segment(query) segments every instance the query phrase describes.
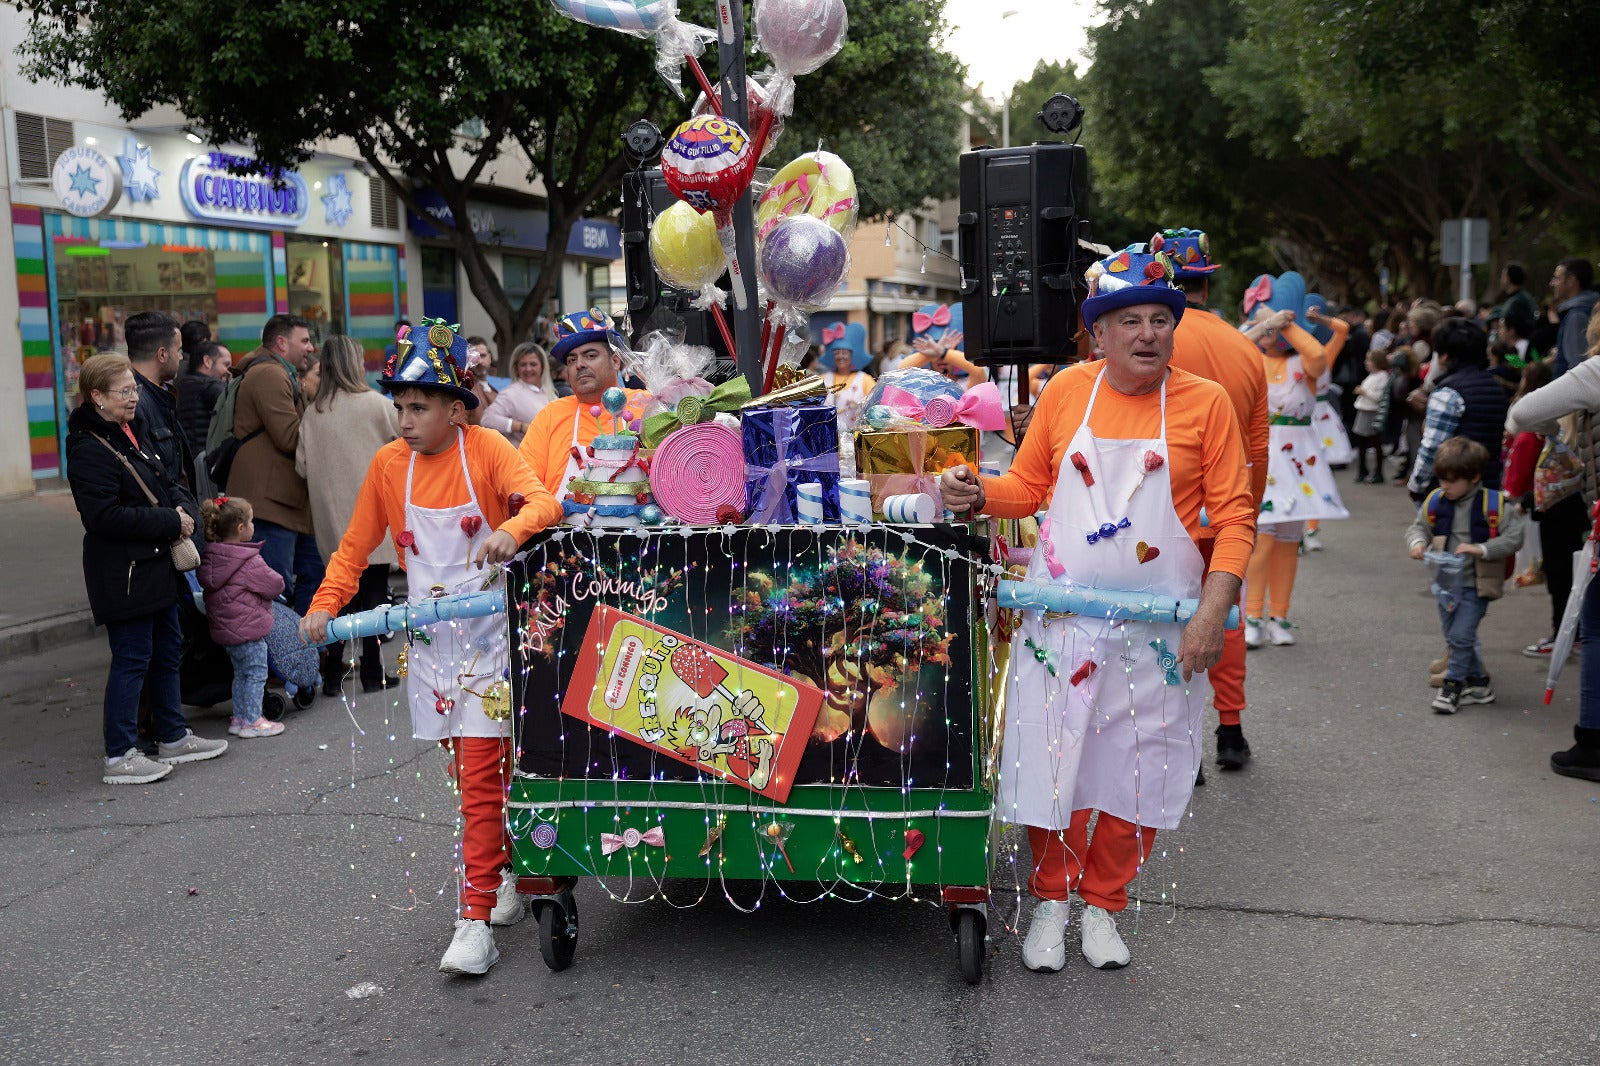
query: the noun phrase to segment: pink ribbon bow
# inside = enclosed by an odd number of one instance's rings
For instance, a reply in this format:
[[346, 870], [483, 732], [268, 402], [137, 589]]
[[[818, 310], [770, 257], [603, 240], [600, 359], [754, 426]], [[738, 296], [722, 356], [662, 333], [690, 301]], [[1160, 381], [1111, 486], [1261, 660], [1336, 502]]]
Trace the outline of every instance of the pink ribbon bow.
[[1246, 315], [1252, 314], [1257, 306], [1268, 300], [1272, 293], [1272, 279], [1270, 275], [1263, 275], [1244, 292], [1243, 305]]
[[1005, 416], [1002, 401], [997, 387], [992, 381], [973, 386], [960, 400], [936, 396], [925, 405], [912, 394], [895, 386], [885, 386], [881, 401], [902, 416], [940, 429], [956, 423], [981, 430], [996, 431], [1005, 428]]
[[933, 326], [949, 326], [951, 319], [951, 309], [947, 304], [942, 304], [930, 315], [919, 312], [913, 312], [912, 321], [915, 333], [925, 333]]
[[638, 847], [642, 843], [664, 848], [664, 830], [658, 826], [642, 831], [631, 827], [624, 830], [622, 834], [601, 833], [602, 855], [609, 855], [625, 847], [632, 849]]
[[825, 327], [822, 332], [822, 343], [825, 345], [844, 339], [846, 335], [846, 327], [844, 323], [840, 323], [833, 326]]
[[1052, 578], [1060, 578], [1064, 573], [1065, 567], [1056, 559], [1053, 542], [1050, 536], [1051, 519], [1047, 518], [1040, 524], [1039, 547], [1043, 551], [1046, 565]]

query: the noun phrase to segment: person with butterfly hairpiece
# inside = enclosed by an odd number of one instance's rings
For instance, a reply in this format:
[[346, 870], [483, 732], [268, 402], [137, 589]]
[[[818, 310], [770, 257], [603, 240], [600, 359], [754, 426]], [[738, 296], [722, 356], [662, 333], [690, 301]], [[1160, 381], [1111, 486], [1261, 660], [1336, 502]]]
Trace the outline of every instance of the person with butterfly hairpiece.
[[[370, 555], [387, 536], [405, 571], [412, 604], [436, 596], [487, 590], [503, 578], [500, 569], [529, 537], [560, 520], [562, 509], [500, 432], [467, 423], [466, 412], [479, 404], [466, 363], [466, 342], [450, 323], [425, 319], [414, 329], [403, 327], [379, 384], [394, 400], [400, 438], [379, 448], [369, 467], [346, 530], [300, 629], [309, 643], [324, 643], [333, 617], [354, 595]], [[505, 616], [489, 616], [410, 632], [403, 652], [413, 736], [442, 744], [459, 794], [462, 822], [460, 911], [453, 940], [439, 968], [453, 974], [484, 974], [499, 958], [490, 925], [511, 925], [527, 914], [510, 870], [504, 803], [511, 775], [509, 653]]]

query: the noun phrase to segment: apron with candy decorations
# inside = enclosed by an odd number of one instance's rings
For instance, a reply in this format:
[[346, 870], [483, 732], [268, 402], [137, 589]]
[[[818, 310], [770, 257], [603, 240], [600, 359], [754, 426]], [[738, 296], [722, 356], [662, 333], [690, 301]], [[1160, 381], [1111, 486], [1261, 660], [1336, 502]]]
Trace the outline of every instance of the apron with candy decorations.
[[[1268, 483], [1257, 525], [1264, 526], [1313, 519], [1348, 519], [1322, 441], [1322, 434], [1313, 424], [1317, 403], [1298, 354], [1284, 357], [1283, 380], [1274, 382], [1269, 372], [1268, 403], [1270, 417]], [[1266, 354], [1268, 361], [1281, 357]]]
[[[1175, 663], [1182, 624], [1121, 621], [1027, 611], [1015, 638], [996, 805], [1000, 820], [1051, 829], [1067, 828], [1073, 811], [1090, 807], [1144, 826], [1170, 830], [1179, 824], [1191, 795], [1200, 757], [1204, 685], [1199, 676], [1185, 684]], [[1166, 437], [1166, 387], [1160, 388], [1161, 437], [1149, 439], [1096, 438], [1088, 423], [1105, 376], [1103, 369], [1060, 469], [1046, 523], [1028, 569], [1027, 580], [1184, 598], [1198, 598], [1205, 574], [1200, 552], [1174, 509]], [[1071, 458], [1081, 457], [1090, 479]]]

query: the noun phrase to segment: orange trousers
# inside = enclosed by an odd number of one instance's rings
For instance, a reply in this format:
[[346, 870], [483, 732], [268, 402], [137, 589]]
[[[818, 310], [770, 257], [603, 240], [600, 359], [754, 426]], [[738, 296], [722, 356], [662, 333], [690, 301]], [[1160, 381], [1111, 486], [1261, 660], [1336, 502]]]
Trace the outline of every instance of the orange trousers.
[[460, 909], [463, 918], [487, 921], [494, 906], [503, 868], [511, 861], [511, 844], [506, 828], [504, 809], [512, 774], [510, 738], [462, 737], [440, 741], [449, 759], [448, 771], [457, 791], [462, 822], [461, 850], [458, 869], [461, 876]]
[[[1241, 725], [1241, 713], [1246, 707], [1244, 684], [1246, 673], [1246, 649], [1242, 622], [1238, 628], [1225, 631], [1222, 658], [1207, 672], [1213, 694], [1213, 701], [1221, 725]], [[1197, 542], [1208, 573], [1215, 542], [1213, 538], [1204, 538]], [[1241, 615], [1245, 609], [1241, 592]]]
[[1292, 526], [1294, 540], [1279, 540], [1273, 532], [1274, 527], [1262, 530], [1247, 568], [1247, 597], [1246, 612], [1249, 617], [1262, 618], [1264, 608], [1270, 607], [1270, 617], [1288, 618], [1299, 560], [1299, 523]]
[[1115, 913], [1125, 909], [1128, 902], [1127, 887], [1137, 875], [1157, 832], [1153, 827], [1137, 827], [1132, 823], [1101, 811], [1092, 839], [1087, 836], [1091, 809], [1074, 811], [1067, 830], [1052, 830], [1029, 826], [1028, 835], [1035, 862], [1028, 886], [1035, 898], [1065, 901], [1074, 888], [1085, 902]]

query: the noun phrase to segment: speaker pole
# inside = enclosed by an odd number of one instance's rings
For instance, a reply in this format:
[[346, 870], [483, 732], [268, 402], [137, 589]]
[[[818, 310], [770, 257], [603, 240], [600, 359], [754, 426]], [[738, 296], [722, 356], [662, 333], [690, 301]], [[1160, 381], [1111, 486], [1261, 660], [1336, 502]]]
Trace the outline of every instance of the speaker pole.
[[[753, 392], [758, 394], [763, 387], [760, 342], [760, 303], [756, 291], [756, 268], [752, 193], [747, 189], [734, 209], [733, 218], [736, 250], [741, 272], [752, 290], [745, 310], [738, 310], [730, 300], [729, 312], [733, 315], [738, 370], [745, 376]], [[718, 52], [724, 117], [735, 122], [751, 136], [748, 99], [746, 92], [746, 36], [743, 0], [719, 0]]]

